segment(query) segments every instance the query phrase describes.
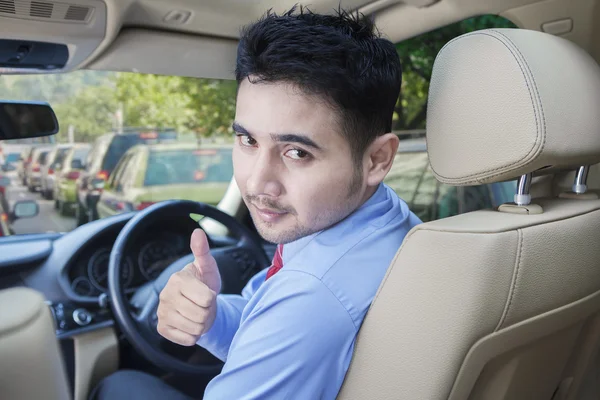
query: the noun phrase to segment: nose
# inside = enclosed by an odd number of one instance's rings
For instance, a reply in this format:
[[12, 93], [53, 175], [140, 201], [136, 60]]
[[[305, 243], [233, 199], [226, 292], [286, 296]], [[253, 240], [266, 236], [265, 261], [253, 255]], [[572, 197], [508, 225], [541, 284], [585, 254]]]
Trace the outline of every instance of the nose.
[[281, 170], [281, 166], [278, 162], [278, 159], [266, 151], [256, 153], [255, 161], [250, 170], [247, 181], [247, 188], [249, 192], [255, 195], [264, 195], [272, 197], [279, 197], [282, 193], [282, 186], [279, 178], [279, 174]]

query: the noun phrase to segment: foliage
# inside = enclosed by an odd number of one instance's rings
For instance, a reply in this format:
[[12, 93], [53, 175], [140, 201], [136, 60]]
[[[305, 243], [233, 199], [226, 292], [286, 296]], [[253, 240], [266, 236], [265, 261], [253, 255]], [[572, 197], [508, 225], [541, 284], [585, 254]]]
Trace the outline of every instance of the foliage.
[[403, 68], [403, 80], [401, 94], [396, 105], [394, 125], [394, 130], [425, 129], [427, 97], [435, 57], [444, 45], [454, 38], [466, 33], [478, 30], [492, 28], [514, 28], [515, 26], [512, 22], [502, 17], [494, 15], [485, 15], [467, 19], [412, 38], [397, 44], [397, 48]]
[[123, 105], [124, 121], [124, 126], [132, 126], [166, 128], [175, 128], [180, 131], [190, 129], [194, 124], [194, 111], [190, 105], [191, 97], [183, 89], [185, 78], [174, 76], [147, 75], [131, 73], [121, 73], [116, 76], [116, 100]]
[[[72, 127], [76, 141], [90, 141], [102, 134], [116, 129], [119, 121], [117, 115], [118, 110], [122, 110], [123, 126], [171, 128], [201, 136], [231, 137], [231, 124], [235, 111], [236, 81], [231, 81], [120, 72], [78, 71], [69, 74], [2, 76], [0, 80], [0, 94], [6, 99], [47, 101], [53, 106], [57, 114], [61, 128], [58, 140], [66, 140], [68, 129]], [[425, 128], [427, 96], [434, 59], [443, 45], [456, 36], [476, 30], [494, 27], [513, 27], [512, 22], [497, 16], [479, 16], [403, 41], [397, 45], [403, 67], [403, 78], [402, 91], [396, 107], [394, 130]]]

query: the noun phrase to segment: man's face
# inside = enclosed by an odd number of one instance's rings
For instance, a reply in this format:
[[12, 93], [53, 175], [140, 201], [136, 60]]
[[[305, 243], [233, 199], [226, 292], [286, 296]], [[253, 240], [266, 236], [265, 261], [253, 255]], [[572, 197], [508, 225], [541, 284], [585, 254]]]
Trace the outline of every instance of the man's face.
[[260, 235], [268, 241], [276, 243], [287, 243], [329, 227], [347, 216], [360, 205], [366, 187], [360, 170], [353, 160], [348, 142], [342, 135], [337, 115], [328, 105], [313, 96], [307, 96], [291, 85], [282, 83], [254, 84], [245, 79], [239, 87], [234, 128], [237, 136], [233, 154], [234, 174], [236, 181]]

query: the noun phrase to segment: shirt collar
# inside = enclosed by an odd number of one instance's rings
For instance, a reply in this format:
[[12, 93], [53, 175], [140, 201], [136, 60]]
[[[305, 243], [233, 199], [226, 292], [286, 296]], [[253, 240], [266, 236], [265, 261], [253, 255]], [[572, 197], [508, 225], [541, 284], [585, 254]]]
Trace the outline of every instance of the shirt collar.
[[283, 262], [284, 266], [286, 263], [303, 249], [319, 235], [328, 231], [341, 229], [341, 231], [345, 231], [347, 229], [352, 229], [358, 224], [362, 224], [372, 217], [372, 209], [388, 198], [388, 192], [385, 185], [381, 183], [373, 195], [364, 203], [347, 217], [334, 225], [325, 229], [303, 237], [284, 245], [283, 250]]

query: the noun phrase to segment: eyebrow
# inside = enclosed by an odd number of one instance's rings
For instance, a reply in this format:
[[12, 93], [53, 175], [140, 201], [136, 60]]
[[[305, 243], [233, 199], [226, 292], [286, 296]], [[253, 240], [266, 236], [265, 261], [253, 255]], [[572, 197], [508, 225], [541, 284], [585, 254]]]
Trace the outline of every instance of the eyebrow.
[[[294, 133], [287, 133], [283, 134], [271, 134], [270, 136], [273, 141], [279, 143], [295, 143], [304, 145], [312, 148], [316, 150], [322, 150], [322, 148], [310, 138], [306, 135]], [[238, 123], [234, 121], [232, 128], [237, 134], [252, 136], [249, 131], [242, 126]]]

